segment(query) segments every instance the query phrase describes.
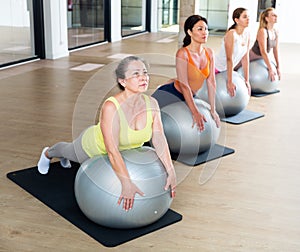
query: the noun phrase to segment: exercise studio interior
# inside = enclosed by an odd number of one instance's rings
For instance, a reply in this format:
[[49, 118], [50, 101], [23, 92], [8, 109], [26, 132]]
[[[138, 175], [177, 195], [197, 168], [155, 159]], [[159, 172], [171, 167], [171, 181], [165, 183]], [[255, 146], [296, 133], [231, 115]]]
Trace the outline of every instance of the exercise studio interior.
[[295, 252], [300, 251], [300, 164], [299, 145], [300, 141], [299, 84], [300, 34], [298, 30], [298, 2], [294, 0], [168, 0], [8, 0], [0, 2], [0, 192], [0, 252], [63, 251], [170, 251]]

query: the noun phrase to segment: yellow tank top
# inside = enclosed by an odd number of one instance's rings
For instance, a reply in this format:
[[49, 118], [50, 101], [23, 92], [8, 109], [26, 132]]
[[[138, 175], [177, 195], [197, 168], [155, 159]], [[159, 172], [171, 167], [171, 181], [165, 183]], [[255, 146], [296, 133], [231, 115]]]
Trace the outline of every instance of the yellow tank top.
[[[141, 130], [135, 130], [129, 127], [129, 126], [124, 113], [120, 106], [119, 102], [113, 97], [109, 97], [106, 101], [110, 101], [114, 103], [117, 109], [120, 120], [119, 151], [136, 148], [143, 146], [142, 145], [146, 142], [150, 140], [152, 136], [152, 124], [153, 120], [152, 115], [150, 104], [150, 100], [148, 96], [144, 94], [145, 102], [146, 102], [147, 118], [146, 126]], [[107, 154], [106, 148], [104, 143], [103, 136], [100, 126], [100, 121], [98, 124], [90, 127], [84, 132], [82, 139], [82, 147], [89, 157], [91, 157], [102, 154]]]

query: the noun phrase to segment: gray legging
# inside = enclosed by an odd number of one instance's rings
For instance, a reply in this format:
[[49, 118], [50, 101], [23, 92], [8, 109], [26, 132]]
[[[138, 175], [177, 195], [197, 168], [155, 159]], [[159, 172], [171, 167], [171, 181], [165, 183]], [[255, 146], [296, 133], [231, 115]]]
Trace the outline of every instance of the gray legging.
[[81, 163], [88, 159], [89, 157], [83, 149], [82, 146], [82, 137], [84, 132], [82, 132], [78, 138], [77, 138], [72, 142], [60, 142], [55, 144], [48, 149], [48, 156], [51, 158], [65, 158], [71, 161], [78, 162], [76, 163]]

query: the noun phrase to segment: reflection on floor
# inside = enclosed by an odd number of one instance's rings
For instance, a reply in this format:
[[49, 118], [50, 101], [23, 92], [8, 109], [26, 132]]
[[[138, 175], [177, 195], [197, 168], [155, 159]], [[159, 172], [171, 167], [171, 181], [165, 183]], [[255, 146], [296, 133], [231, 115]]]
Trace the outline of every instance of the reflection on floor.
[[[174, 161], [178, 182], [175, 198], [171, 208], [183, 215], [183, 220], [176, 224], [149, 234], [117, 247], [114, 251], [122, 252], [135, 251], [300, 251], [300, 191], [299, 147], [300, 137], [300, 113], [294, 112], [299, 106], [299, 74], [300, 44], [280, 44], [282, 79], [280, 85], [280, 93], [261, 98], [251, 97], [247, 109], [264, 113], [265, 117], [242, 125], [222, 124], [226, 146], [235, 149], [235, 154], [196, 167], [189, 167]], [[53, 211], [7, 179], [6, 174], [12, 171], [35, 166], [43, 147], [62, 140], [70, 141], [80, 131], [98, 119], [100, 103], [118, 88], [112, 74], [113, 67], [119, 60], [108, 56], [124, 54], [134, 54], [143, 55], [150, 64], [150, 92], [159, 85], [175, 75], [175, 54], [178, 48], [177, 38], [170, 39], [175, 34], [158, 32], [145, 34], [113, 43], [109, 43], [72, 52], [70, 56], [54, 60], [42, 60], [2, 70], [0, 76], [0, 154], [0, 251], [40, 251], [51, 252], [55, 250], [63, 252], [76, 251], [110, 251], [59, 216]], [[207, 46], [218, 52], [222, 39], [217, 36], [209, 36]], [[89, 71], [74, 71], [70, 69], [95, 63], [99, 68]], [[160, 39], [167, 42], [169, 37], [170, 43], [159, 43]]]
[[90, 44], [103, 42], [105, 38], [104, 37], [104, 29], [102, 28], [76, 27], [72, 28], [68, 28], [68, 48], [72, 49], [78, 47]]
[[87, 63], [74, 67], [70, 68], [70, 70], [77, 71], [91, 71], [102, 67], [103, 66], [105, 65], [103, 64], [98, 64]]

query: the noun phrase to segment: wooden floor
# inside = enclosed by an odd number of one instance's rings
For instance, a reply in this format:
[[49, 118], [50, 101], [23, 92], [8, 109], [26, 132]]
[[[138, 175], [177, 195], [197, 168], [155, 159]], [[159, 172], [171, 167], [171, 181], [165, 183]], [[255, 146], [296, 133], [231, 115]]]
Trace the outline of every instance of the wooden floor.
[[[42, 148], [61, 140], [71, 141], [85, 126], [95, 122], [99, 106], [105, 97], [115, 91], [115, 84], [111, 72], [115, 64], [113, 59], [107, 57], [113, 54], [142, 54], [151, 64], [151, 84], [149, 92], [174, 75], [174, 56], [177, 49], [177, 34], [164, 33], [142, 34], [113, 44], [106, 44], [71, 53], [70, 57], [54, 60], [43, 60], [0, 71], [0, 157], [0, 251], [160, 251], [300, 251], [300, 157], [299, 153], [300, 133], [299, 71], [300, 45], [288, 44], [281, 44], [282, 80], [280, 84], [280, 93], [260, 98], [251, 98], [247, 109], [264, 113], [265, 117], [240, 125], [222, 124], [222, 143], [236, 150], [235, 154], [195, 167], [188, 167], [179, 163], [175, 163], [179, 183], [176, 196], [171, 208], [183, 215], [183, 221], [114, 248], [108, 249], [100, 244], [6, 178], [8, 172], [34, 166], [37, 162]], [[76, 71], [70, 69], [86, 63], [105, 64], [103, 68], [90, 71]], [[207, 45], [218, 51], [220, 38], [211, 36]]]

